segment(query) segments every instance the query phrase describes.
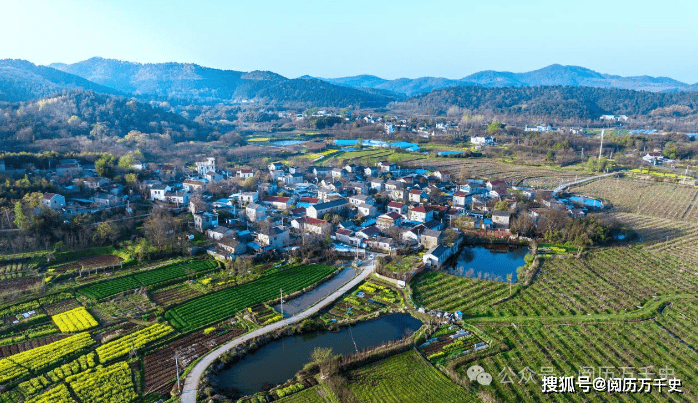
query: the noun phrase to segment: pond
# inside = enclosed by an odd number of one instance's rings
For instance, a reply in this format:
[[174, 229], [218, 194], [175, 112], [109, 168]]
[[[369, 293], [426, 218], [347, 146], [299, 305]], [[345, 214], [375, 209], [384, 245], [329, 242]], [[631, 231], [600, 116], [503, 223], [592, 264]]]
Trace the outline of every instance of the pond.
[[582, 204], [588, 207], [599, 208], [603, 208], [604, 206], [603, 202], [599, 200], [591, 198], [579, 196], [572, 196], [567, 199], [575, 203]]
[[421, 322], [407, 314], [391, 314], [371, 321], [361, 322], [353, 326], [343, 328], [337, 332], [318, 332], [301, 335], [289, 336], [270, 342], [231, 366], [218, 373], [218, 388], [223, 389], [232, 388], [245, 395], [250, 395], [277, 385], [290, 379], [310, 361], [313, 349], [317, 347], [330, 347], [335, 354], [346, 354], [378, 345], [388, 341], [395, 340], [411, 334], [421, 326]]
[[[349, 281], [355, 276], [356, 272], [353, 268], [346, 268], [326, 282], [320, 285], [314, 289], [284, 303], [283, 312], [285, 317], [289, 317], [308, 308], [329, 295], [338, 289]], [[273, 307], [278, 311], [280, 311], [280, 305]]]
[[529, 251], [529, 247], [514, 245], [479, 245], [477, 246], [465, 246], [458, 257], [454, 267], [446, 270], [447, 273], [458, 276], [476, 278], [505, 282], [507, 274], [512, 274], [512, 283], [517, 281], [516, 269], [525, 264], [524, 257]]
[[301, 144], [301, 143], [306, 142], [303, 140], [283, 140], [279, 141], [273, 141], [269, 143], [270, 145], [281, 146], [285, 146]]

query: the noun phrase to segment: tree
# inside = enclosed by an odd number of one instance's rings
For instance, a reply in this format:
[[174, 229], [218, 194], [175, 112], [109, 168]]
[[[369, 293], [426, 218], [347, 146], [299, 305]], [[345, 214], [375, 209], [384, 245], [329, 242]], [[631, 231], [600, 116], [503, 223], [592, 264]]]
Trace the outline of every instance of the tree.
[[27, 229], [29, 225], [29, 221], [27, 217], [24, 213], [22, 203], [19, 201], [17, 201], [14, 206], [14, 210], [15, 216], [14, 223], [19, 229], [23, 230]]
[[443, 244], [447, 245], [447, 246], [451, 247], [459, 237], [460, 236], [457, 232], [450, 228], [447, 228], [443, 233], [443, 238], [442, 240]]
[[132, 168], [135, 163], [135, 158], [130, 154], [126, 154], [122, 156], [121, 156], [118, 161], [118, 166], [123, 169], [129, 170], [132, 169]]
[[105, 126], [101, 123], [97, 123], [93, 125], [93, 127], [90, 132], [90, 136], [95, 139], [97, 140], [101, 140], [103, 139], [107, 132], [106, 126]]
[[96, 242], [101, 245], [106, 244], [112, 243], [118, 236], [118, 232], [116, 228], [112, 223], [106, 222], [100, 222], [96, 227], [95, 233], [93, 237]]
[[496, 134], [500, 132], [502, 127], [502, 123], [495, 120], [494, 120], [487, 126], [486, 130], [488, 134], [492, 135]]
[[98, 175], [102, 177], [111, 177], [113, 173], [114, 163], [115, 159], [113, 155], [109, 154], [104, 154], [95, 161], [95, 169]]
[[144, 232], [149, 242], [157, 249], [161, 251], [171, 251], [176, 245], [177, 222], [173, 216], [166, 210], [162, 209], [157, 209], [152, 214], [150, 218], [144, 223]]
[[43, 198], [43, 193], [39, 192], [32, 192], [24, 195], [22, 199], [23, 203], [29, 208], [32, 209], [37, 208], [41, 206], [41, 202]]
[[495, 204], [494, 208], [495, 210], [504, 211], [508, 211], [510, 207], [509, 203], [507, 201], [501, 200], [503, 201], [497, 201]]
[[334, 369], [333, 361], [333, 352], [331, 348], [316, 347], [311, 354], [313, 362], [317, 363], [320, 369], [320, 373], [321, 379], [324, 379], [331, 375]]

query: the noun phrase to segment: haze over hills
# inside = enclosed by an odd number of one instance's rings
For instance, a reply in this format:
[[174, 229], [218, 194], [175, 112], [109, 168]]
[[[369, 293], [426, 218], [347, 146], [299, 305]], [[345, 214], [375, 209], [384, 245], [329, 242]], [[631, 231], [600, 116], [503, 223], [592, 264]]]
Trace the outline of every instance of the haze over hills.
[[375, 90], [365, 91], [344, 86], [338, 86], [321, 80], [310, 78], [289, 79], [273, 72], [263, 71], [246, 72], [208, 68], [194, 64], [170, 63], [144, 64], [101, 58], [93, 58], [73, 64], [52, 64], [51, 67], [133, 95], [173, 99], [201, 103], [212, 103], [249, 100], [258, 100], [270, 103], [335, 106], [359, 105], [366, 107], [381, 106], [397, 98]]
[[488, 70], [475, 73], [460, 79], [450, 79], [437, 77], [403, 78], [389, 80], [369, 75], [322, 79], [334, 84], [352, 87], [367, 87], [386, 90], [396, 93], [411, 96], [440, 89], [458, 86], [509, 87], [540, 86], [583, 86], [605, 88], [615, 88], [650, 91], [654, 92], [673, 91], [698, 91], [698, 84], [691, 85], [670, 78], [645, 76], [626, 77], [600, 73], [583, 67], [554, 64], [543, 68], [525, 73], [501, 72]]
[[6, 59], [0, 61], [0, 101], [15, 102], [41, 98], [65, 90], [79, 89], [90, 90], [106, 94], [119, 95], [117, 90], [96, 83], [84, 78], [48, 67], [35, 65], [30, 62], [22, 60]]

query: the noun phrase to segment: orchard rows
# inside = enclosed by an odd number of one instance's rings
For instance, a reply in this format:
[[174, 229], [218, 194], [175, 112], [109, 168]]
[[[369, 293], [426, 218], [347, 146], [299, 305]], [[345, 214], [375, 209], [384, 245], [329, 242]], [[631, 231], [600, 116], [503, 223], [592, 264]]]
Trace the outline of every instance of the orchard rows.
[[[696, 354], [651, 321], [644, 322], [584, 325], [498, 327], [486, 328], [487, 332], [511, 346], [510, 350], [476, 361], [493, 376], [492, 384], [500, 397], [507, 401], [571, 401], [575, 402], [590, 401], [662, 401], [695, 401], [698, 397], [695, 388], [698, 383], [698, 374], [695, 370]], [[644, 377], [643, 373], [649, 372], [648, 378], [671, 377], [665, 369], [674, 370], [674, 376], [682, 380], [684, 394], [657, 393], [656, 389], [650, 394], [639, 393], [627, 394], [596, 393], [586, 394], [579, 393], [542, 395], [540, 380], [543, 373], [558, 376], [579, 376], [581, 367], [594, 367], [592, 378], [599, 376], [600, 368], [607, 367], [611, 377], [622, 377], [624, 366], [629, 377]], [[458, 370], [466, 371], [467, 367]]]
[[508, 295], [509, 284], [463, 278], [437, 273], [425, 272], [416, 279], [413, 288], [416, 300], [427, 307], [448, 311], [460, 310], [468, 315], [478, 317], [484, 316], [501, 317], [527, 316], [546, 317], [594, 314], [610, 314], [637, 310], [656, 295], [694, 293], [698, 291], [698, 277], [690, 271], [686, 264], [669, 256], [659, 256], [635, 247], [598, 249], [588, 252], [583, 259], [567, 258], [543, 258], [539, 276], [530, 286], [523, 288], [509, 300], [493, 305], [494, 302]]
[[574, 187], [571, 191], [610, 200], [615, 210], [619, 212], [632, 213], [676, 220], [692, 223], [698, 223], [698, 189], [690, 186], [664, 183], [638, 181], [627, 179], [605, 178]]

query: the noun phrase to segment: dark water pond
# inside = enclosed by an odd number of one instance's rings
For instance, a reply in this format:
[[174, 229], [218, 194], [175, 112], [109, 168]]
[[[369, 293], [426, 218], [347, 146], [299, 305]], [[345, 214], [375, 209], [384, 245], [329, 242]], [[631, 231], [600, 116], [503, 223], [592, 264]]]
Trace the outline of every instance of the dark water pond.
[[512, 274], [512, 282], [517, 282], [516, 269], [525, 264], [524, 257], [529, 251], [528, 247], [522, 246], [500, 245], [489, 245], [485, 246], [480, 245], [476, 246], [465, 246], [458, 257], [454, 267], [446, 270], [447, 273], [459, 276], [506, 282], [506, 278], [507, 274]]
[[218, 373], [219, 385], [221, 389], [233, 388], [245, 395], [250, 395], [287, 381], [307, 363], [311, 361], [311, 353], [315, 347], [330, 347], [335, 354], [346, 354], [381, 344], [385, 342], [398, 339], [411, 334], [421, 326], [421, 322], [407, 314], [390, 314], [375, 320], [359, 323], [354, 326], [346, 327], [337, 332], [320, 332], [286, 337], [273, 341], [226, 369]]

